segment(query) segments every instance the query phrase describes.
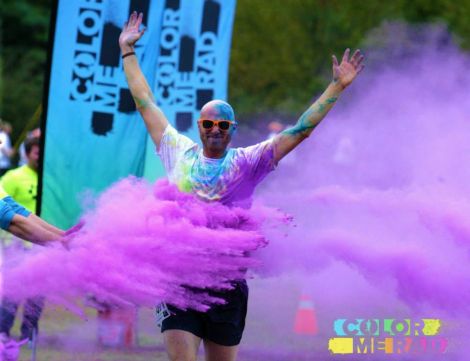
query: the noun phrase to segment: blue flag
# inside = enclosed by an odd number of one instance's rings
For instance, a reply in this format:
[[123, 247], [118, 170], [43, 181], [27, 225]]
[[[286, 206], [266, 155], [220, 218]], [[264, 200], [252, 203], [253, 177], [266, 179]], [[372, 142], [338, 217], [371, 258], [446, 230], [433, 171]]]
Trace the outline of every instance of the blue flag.
[[142, 120], [136, 109], [124, 75], [118, 40], [122, 27], [132, 11], [144, 12], [143, 25], [148, 29], [135, 48], [139, 62], [159, 105], [175, 128], [196, 140], [198, 112], [204, 103], [215, 98], [226, 99], [231, 34], [236, 0], [171, 0], [161, 1], [139, 0], [79, 0], [73, 1], [59, 0], [56, 17], [45, 124], [43, 129], [45, 136], [41, 214], [46, 220], [64, 229], [72, 225], [80, 215], [86, 192], [99, 193], [114, 182], [129, 175], [144, 176], [152, 180], [164, 175]]
[[[210, 0], [188, 0], [184, 1], [164, 1], [160, 40], [158, 44], [158, 55], [154, 92], [157, 102], [165, 114], [178, 131], [195, 140], [199, 140], [197, 124], [200, 109], [207, 102], [213, 99], [226, 99], [227, 95], [228, 72], [232, 27], [235, 10], [235, 0], [214, 1]], [[155, 147], [149, 136], [147, 143], [148, 148], [145, 166], [145, 175], [148, 179], [152, 180], [164, 174], [163, 168], [155, 153]]]

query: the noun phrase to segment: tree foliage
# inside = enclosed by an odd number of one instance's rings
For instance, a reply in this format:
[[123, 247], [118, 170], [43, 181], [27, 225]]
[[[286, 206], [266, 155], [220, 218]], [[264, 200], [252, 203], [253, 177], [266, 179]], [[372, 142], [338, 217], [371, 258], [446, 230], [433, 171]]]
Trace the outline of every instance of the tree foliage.
[[[459, 38], [463, 48], [470, 48], [470, 0], [389, 0], [238, 0], [233, 36], [230, 71], [229, 97], [241, 117], [266, 112], [299, 113], [323, 88], [330, 79], [331, 65], [331, 54], [339, 55], [347, 47], [358, 48], [368, 32], [385, 20], [398, 19], [416, 23], [425, 22], [444, 21], [452, 32]], [[2, 74], [0, 85], [0, 117], [14, 124], [15, 136], [19, 133], [42, 100], [43, 86], [47, 53], [47, 39], [52, 0], [2, 0], [2, 43], [0, 63]]]
[[2, 42], [1, 53], [1, 70], [2, 76], [0, 84], [1, 91], [0, 112], [2, 119], [13, 124], [13, 140], [17, 137], [42, 101], [43, 87], [46, 63], [51, 0], [2, 0], [2, 17], [1, 38]]
[[462, 46], [470, 49], [470, 0], [396, 0], [392, 1], [372, 0], [238, 0], [237, 16], [235, 21], [230, 71], [230, 99], [237, 107], [240, 116], [269, 111], [284, 113], [300, 112], [326, 85], [331, 76], [331, 54], [341, 55], [346, 47], [358, 48], [368, 32], [385, 20], [404, 20], [410, 22], [426, 22], [443, 21], [448, 23], [450, 29], [460, 36]]

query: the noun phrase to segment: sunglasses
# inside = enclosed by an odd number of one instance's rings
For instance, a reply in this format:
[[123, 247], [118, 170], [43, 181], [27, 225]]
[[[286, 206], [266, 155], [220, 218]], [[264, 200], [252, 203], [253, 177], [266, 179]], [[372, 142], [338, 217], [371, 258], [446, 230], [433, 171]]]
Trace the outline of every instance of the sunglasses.
[[221, 130], [225, 131], [229, 130], [232, 125], [236, 123], [235, 122], [228, 120], [210, 120], [200, 119], [199, 121], [204, 129], [209, 130], [216, 126]]

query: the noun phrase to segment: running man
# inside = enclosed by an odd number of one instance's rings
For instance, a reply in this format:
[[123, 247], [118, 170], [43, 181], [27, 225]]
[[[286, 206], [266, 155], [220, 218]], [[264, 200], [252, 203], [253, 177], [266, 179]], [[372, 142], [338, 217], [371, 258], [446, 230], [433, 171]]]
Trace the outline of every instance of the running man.
[[[181, 191], [194, 193], [201, 199], [207, 201], [216, 201], [231, 206], [249, 206], [255, 188], [276, 166], [279, 161], [299, 144], [308, 137], [333, 106], [344, 89], [349, 86], [363, 68], [363, 55], [357, 49], [351, 57], [348, 48], [344, 53], [340, 64], [333, 55], [333, 79], [322, 95], [301, 115], [296, 125], [261, 143], [245, 148], [230, 148], [229, 144], [238, 124], [231, 106], [226, 102], [219, 100], [213, 100], [202, 107], [198, 126], [202, 147], [183, 135], [170, 125], [162, 110], [158, 107], [148, 84], [141, 70], [134, 52], [134, 45], [142, 36], [145, 29], [140, 30], [143, 15], [134, 12], [125, 25], [119, 39], [124, 69], [129, 87], [136, 104], [165, 167], [169, 180], [177, 185]], [[228, 303], [215, 306], [205, 313], [193, 311], [182, 311], [169, 306], [172, 315], [163, 321], [162, 328], [166, 349], [172, 361], [192, 361], [197, 359], [197, 352], [203, 340], [207, 361], [230, 361], [235, 360], [245, 324], [248, 291], [245, 280], [238, 280], [234, 282], [235, 289], [226, 292], [211, 292], [218, 296], [222, 296]]]

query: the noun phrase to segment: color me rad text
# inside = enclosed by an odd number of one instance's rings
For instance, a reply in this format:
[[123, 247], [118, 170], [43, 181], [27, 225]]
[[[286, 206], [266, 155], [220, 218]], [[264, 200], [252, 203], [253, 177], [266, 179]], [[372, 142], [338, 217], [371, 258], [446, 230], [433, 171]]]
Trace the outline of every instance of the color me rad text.
[[414, 355], [433, 354], [435, 355], [445, 353], [448, 345], [448, 340], [440, 335], [441, 323], [440, 319], [339, 319], [334, 322], [335, 337], [329, 339], [329, 349], [332, 354], [406, 354]]

